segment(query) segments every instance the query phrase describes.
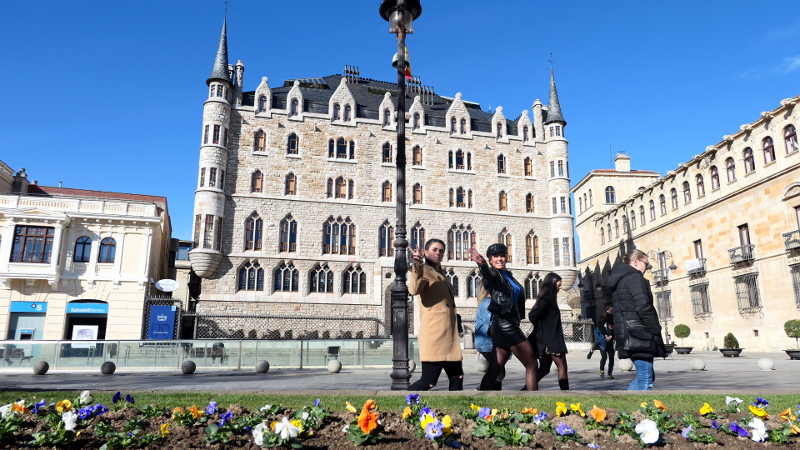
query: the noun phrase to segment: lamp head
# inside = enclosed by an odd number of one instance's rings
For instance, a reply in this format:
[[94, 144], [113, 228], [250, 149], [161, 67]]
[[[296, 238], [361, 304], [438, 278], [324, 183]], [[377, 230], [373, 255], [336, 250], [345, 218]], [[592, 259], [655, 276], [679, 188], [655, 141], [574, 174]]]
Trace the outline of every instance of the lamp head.
[[389, 33], [397, 33], [401, 31], [407, 34], [413, 33], [413, 20], [419, 17], [421, 13], [421, 7], [420, 0], [382, 0], [379, 10], [381, 17], [389, 23]]

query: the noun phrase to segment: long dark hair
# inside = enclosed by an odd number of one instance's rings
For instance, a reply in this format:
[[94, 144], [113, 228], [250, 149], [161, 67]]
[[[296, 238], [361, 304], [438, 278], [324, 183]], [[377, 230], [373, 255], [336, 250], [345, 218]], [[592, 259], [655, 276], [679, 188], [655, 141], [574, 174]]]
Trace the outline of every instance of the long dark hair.
[[537, 296], [537, 301], [543, 299], [547, 301], [550, 300], [555, 302], [557, 295], [557, 290], [556, 283], [561, 281], [561, 277], [557, 273], [551, 272], [547, 274], [542, 282], [541, 287]]

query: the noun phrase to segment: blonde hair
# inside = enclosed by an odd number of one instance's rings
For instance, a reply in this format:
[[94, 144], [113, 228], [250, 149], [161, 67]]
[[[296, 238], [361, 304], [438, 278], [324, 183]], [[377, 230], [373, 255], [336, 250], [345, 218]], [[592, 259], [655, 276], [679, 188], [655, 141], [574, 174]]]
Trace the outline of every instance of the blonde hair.
[[627, 263], [630, 264], [636, 261], [644, 261], [649, 259], [648, 255], [642, 251], [638, 249], [631, 249], [626, 256]]

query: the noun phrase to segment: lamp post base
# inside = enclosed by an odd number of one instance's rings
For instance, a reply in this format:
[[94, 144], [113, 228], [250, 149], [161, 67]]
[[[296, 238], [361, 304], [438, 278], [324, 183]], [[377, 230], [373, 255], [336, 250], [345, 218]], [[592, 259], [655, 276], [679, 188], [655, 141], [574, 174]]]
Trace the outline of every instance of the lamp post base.
[[408, 326], [407, 309], [408, 290], [405, 281], [395, 280], [391, 290], [392, 320], [393, 364], [393, 369], [390, 376], [392, 380], [391, 390], [408, 390], [410, 376], [408, 361]]

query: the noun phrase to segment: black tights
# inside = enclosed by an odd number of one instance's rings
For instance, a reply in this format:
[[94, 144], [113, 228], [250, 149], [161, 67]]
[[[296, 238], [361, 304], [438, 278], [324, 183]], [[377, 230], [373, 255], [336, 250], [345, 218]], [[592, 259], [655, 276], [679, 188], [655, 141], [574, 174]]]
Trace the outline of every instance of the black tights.
[[495, 390], [502, 390], [502, 380], [505, 372], [500, 370], [500, 366], [498, 365], [495, 351], [494, 350], [490, 352], [481, 352], [481, 355], [488, 361], [488, 367], [486, 372], [482, 379], [478, 390], [484, 391]]
[[537, 371], [537, 381], [547, 375], [550, 371], [553, 362], [555, 363], [558, 369], [558, 379], [560, 390], [569, 390], [568, 373], [566, 354], [563, 354], [559, 356], [548, 354], [542, 354], [539, 358], [539, 367]]
[[449, 361], [429, 362], [423, 361], [421, 378], [409, 386], [409, 390], [414, 390], [427, 391], [434, 387], [437, 383], [442, 370], [447, 374], [449, 381], [449, 391], [459, 391], [463, 390], [463, 370], [461, 361]]
[[603, 373], [606, 361], [608, 360], [608, 375], [612, 375], [614, 364], [614, 358], [615, 352], [613, 348], [609, 349], [609, 345], [607, 344], [606, 350], [601, 352], [600, 371]]

